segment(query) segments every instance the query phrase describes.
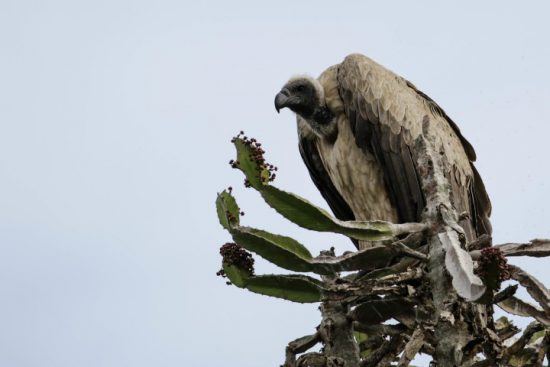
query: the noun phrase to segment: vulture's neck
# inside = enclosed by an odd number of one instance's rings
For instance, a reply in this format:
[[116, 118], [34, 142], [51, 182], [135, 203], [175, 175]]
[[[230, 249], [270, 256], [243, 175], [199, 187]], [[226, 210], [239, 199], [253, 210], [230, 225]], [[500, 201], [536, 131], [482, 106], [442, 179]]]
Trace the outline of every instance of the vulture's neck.
[[324, 104], [323, 106], [316, 108], [314, 112], [310, 118], [306, 119], [312, 129], [319, 138], [326, 139], [330, 142], [332, 142], [336, 139], [338, 131], [336, 121], [336, 117], [334, 113]]
[[334, 121], [335, 116], [333, 112], [325, 105], [316, 109], [312, 117], [312, 121], [313, 119], [317, 124], [322, 125], [327, 125]]

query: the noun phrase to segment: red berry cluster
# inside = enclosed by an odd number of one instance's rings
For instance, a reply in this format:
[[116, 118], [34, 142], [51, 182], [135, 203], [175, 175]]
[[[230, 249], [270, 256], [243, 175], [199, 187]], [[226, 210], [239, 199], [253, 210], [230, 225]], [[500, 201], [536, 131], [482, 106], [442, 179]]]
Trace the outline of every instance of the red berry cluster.
[[[234, 143], [238, 139], [242, 140], [245, 145], [251, 149], [251, 161], [255, 163], [261, 181], [265, 184], [275, 180], [276, 176], [274, 172], [278, 170], [278, 168], [271, 164], [267, 163], [264, 157], [265, 151], [262, 147], [262, 144], [254, 138], [249, 138], [245, 136], [243, 131], [241, 131], [237, 136], [232, 138], [231, 142]], [[233, 168], [237, 168], [241, 162], [238, 161], [230, 160], [230, 164]], [[245, 179], [244, 183], [245, 187], [250, 187], [251, 185], [248, 179]], [[268, 176], [264, 178], [261, 174], [264, 170], [268, 170]]]
[[[233, 265], [240, 269], [244, 270], [250, 275], [254, 275], [254, 260], [251, 254], [244, 249], [240, 246], [235, 243], [225, 243], [220, 249], [220, 253], [223, 259], [223, 265]], [[215, 274], [222, 277], [227, 277], [223, 269], [221, 269]], [[229, 281], [225, 284], [232, 284]]]
[[478, 261], [478, 270], [477, 272], [480, 277], [483, 278], [488, 275], [492, 268], [498, 270], [498, 279], [499, 283], [506, 280], [510, 279], [511, 276], [509, 266], [508, 268], [507, 260], [503, 254], [498, 248], [494, 247], [488, 247], [481, 250], [481, 255]]

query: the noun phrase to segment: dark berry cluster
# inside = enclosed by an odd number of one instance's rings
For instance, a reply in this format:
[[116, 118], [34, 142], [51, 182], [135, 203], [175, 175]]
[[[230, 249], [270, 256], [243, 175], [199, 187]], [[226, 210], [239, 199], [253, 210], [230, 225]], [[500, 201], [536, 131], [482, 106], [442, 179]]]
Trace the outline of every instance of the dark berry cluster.
[[488, 247], [481, 250], [481, 255], [478, 261], [478, 268], [477, 272], [480, 277], [483, 278], [487, 277], [491, 271], [498, 271], [498, 286], [503, 281], [510, 279], [511, 274], [507, 262], [507, 260], [503, 254], [498, 248], [492, 247]]
[[[247, 274], [252, 275], [254, 274], [254, 260], [251, 254], [244, 249], [240, 246], [235, 243], [225, 243], [220, 249], [220, 253], [223, 259], [223, 265], [233, 265], [240, 269], [245, 270]], [[227, 277], [223, 269], [221, 269], [215, 274], [222, 277]], [[227, 284], [231, 284], [228, 280]]]
[[[229, 221], [233, 223], [236, 223], [237, 218], [229, 211], [225, 211], [226, 215]], [[227, 189], [227, 191], [230, 195], [231, 194], [233, 189], [230, 185]], [[245, 212], [240, 210], [240, 208], [237, 208], [237, 211], [238, 209], [240, 215], [243, 216], [245, 215]]]
[[[225, 278], [227, 277], [223, 268], [219, 270], [216, 274], [218, 276], [223, 277], [221, 278]], [[233, 284], [229, 281], [226, 281], [227, 286], [228, 285], [229, 285]]]
[[[254, 162], [257, 168], [258, 174], [262, 183], [266, 184], [269, 182], [274, 181], [276, 177], [275, 173], [278, 169], [277, 167], [267, 162], [264, 157], [265, 151], [262, 147], [263, 145], [254, 138], [249, 138], [245, 136], [243, 131], [239, 131], [241, 132], [230, 141], [234, 143], [238, 139], [242, 140], [244, 144], [250, 148], [251, 152], [251, 161]], [[230, 164], [233, 168], [237, 168], [241, 162], [238, 161], [230, 160]], [[245, 187], [250, 187], [251, 185], [248, 179], [245, 179], [244, 183]], [[268, 173], [267, 177], [263, 176], [262, 173], [265, 169]]]

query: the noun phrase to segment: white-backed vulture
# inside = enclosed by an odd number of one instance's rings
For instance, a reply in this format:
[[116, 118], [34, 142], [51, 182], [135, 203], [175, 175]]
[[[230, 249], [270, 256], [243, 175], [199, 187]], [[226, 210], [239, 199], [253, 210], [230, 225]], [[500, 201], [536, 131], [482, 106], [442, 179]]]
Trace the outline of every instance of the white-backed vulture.
[[[300, 153], [315, 184], [337, 217], [342, 220], [383, 220], [400, 223], [420, 221], [425, 204], [425, 198], [419, 178], [414, 143], [419, 134], [431, 134], [437, 151], [441, 153], [445, 165], [446, 177], [450, 185], [452, 203], [458, 213], [465, 214], [460, 221], [469, 242], [482, 234], [491, 234], [490, 218], [491, 204], [482, 181], [473, 164], [476, 158], [473, 147], [461, 134], [459, 128], [435, 102], [411, 83], [363, 55], [353, 54], [346, 57], [342, 63], [330, 67], [322, 73], [318, 79], [305, 76], [291, 78], [274, 99], [277, 112], [286, 106], [297, 114]], [[360, 243], [359, 248], [369, 245]], [[427, 129], [423, 129], [423, 124], [427, 124]]]

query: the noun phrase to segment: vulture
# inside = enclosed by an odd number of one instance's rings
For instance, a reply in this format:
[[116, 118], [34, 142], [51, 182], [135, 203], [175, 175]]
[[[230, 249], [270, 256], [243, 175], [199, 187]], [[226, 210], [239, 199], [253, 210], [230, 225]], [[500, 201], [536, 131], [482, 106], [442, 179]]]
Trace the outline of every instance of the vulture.
[[[407, 80], [362, 54], [350, 54], [339, 64], [329, 67], [317, 79], [307, 76], [297, 76], [290, 79], [275, 97], [275, 107], [278, 112], [286, 106], [296, 114], [299, 140], [299, 151], [313, 181], [337, 218], [362, 221], [381, 220], [397, 223], [419, 222], [426, 204], [416, 159], [415, 140], [422, 134], [430, 134], [428, 141], [434, 142], [433, 148], [441, 154], [445, 175], [450, 187], [451, 203], [460, 215], [460, 223], [469, 242], [481, 235], [491, 233], [490, 216], [491, 204], [482, 180], [473, 163], [477, 157], [473, 147], [462, 135], [458, 127], [437, 103]], [[375, 244], [359, 241], [355, 245], [361, 249]]]

